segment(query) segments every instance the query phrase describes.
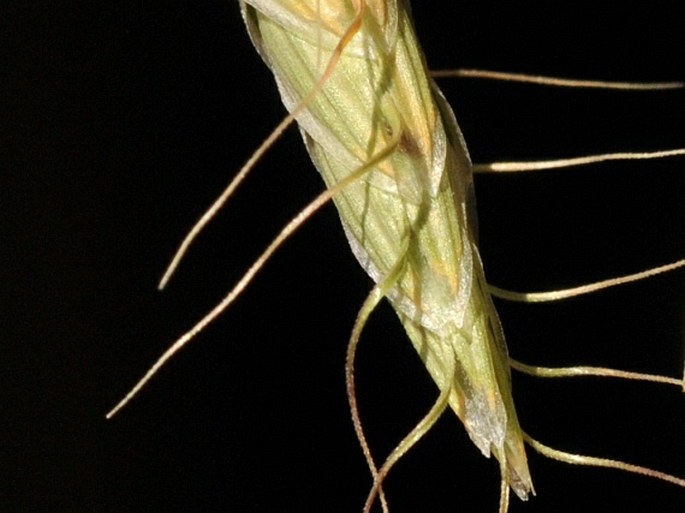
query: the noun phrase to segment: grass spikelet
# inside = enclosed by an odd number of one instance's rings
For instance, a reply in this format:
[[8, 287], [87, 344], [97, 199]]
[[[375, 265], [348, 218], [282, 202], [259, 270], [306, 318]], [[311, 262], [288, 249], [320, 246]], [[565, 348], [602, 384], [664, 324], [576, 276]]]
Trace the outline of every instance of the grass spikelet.
[[[500, 512], [508, 511], [510, 489], [524, 501], [534, 489], [523, 442], [546, 456], [570, 463], [619, 469], [685, 486], [683, 479], [640, 466], [604, 458], [572, 454], [545, 446], [521, 430], [513, 398], [510, 368], [542, 377], [599, 376], [681, 385], [681, 380], [645, 373], [622, 371], [596, 366], [549, 368], [510, 361], [498, 315], [490, 295], [529, 302], [548, 301], [577, 296], [682, 267], [685, 261], [588, 285], [543, 293], [512, 292], [487, 284], [477, 242], [472, 163], [454, 114], [431, 77], [416, 39], [407, 3], [400, 0], [251, 0], [239, 2], [251, 39], [274, 76], [289, 115], [243, 171], [183, 245], [160, 285], [164, 287], [188, 245], [269, 146], [292, 120], [296, 120], [310, 156], [328, 189], [290, 222], [223, 301], [195, 327], [174, 344], [108, 417], [128, 402], [160, 367], [240, 295], [275, 250], [303, 223], [330, 199], [334, 202], [352, 252], [375, 285], [354, 326], [348, 350], [347, 387], [355, 428], [374, 481], [364, 511], [370, 511], [378, 495], [384, 512], [390, 508], [382, 483], [394, 464], [431, 429], [445, 410], [451, 410], [460, 420], [472, 442], [484, 456], [497, 458], [501, 476]], [[440, 393], [430, 410], [381, 465], [375, 461], [362, 429], [354, 385], [354, 355], [363, 329], [372, 311], [383, 297], [388, 300]], [[683, 156], [684, 149], [606, 153], [537, 162], [508, 162], [477, 165], [475, 171], [504, 172], [549, 169], [617, 160]], [[672, 89], [683, 84], [671, 81], [648, 85], [625, 82], [613, 85], [601, 80], [576, 81], [537, 76], [523, 81], [539, 84], [597, 88], [612, 87], [623, 91]], [[439, 72], [433, 76], [458, 76], [512, 80], [514, 75], [467, 70], [462, 73]]]

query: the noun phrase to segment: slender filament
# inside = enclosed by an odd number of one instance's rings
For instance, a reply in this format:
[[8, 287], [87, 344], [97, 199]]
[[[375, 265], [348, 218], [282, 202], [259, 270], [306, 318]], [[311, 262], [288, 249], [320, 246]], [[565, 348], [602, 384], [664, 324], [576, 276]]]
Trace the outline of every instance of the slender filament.
[[685, 87], [685, 83], [679, 81], [659, 82], [626, 82], [572, 79], [547, 76], [477, 69], [456, 69], [452, 70], [432, 70], [431, 75], [436, 78], [449, 77], [457, 77], [486, 79], [527, 83], [552, 86], [579, 88], [613, 89], [618, 90], [638, 90], [647, 91], [671, 89], [677, 89]]

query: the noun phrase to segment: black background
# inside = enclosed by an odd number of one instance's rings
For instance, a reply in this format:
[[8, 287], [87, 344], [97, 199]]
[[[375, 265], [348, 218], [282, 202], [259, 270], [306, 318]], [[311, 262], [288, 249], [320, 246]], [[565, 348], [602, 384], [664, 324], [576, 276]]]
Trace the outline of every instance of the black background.
[[[325, 209], [288, 242], [239, 301], [169, 365], [131, 405], [110, 422], [103, 416], [159, 354], [223, 295], [281, 226], [322, 189], [295, 130], [288, 132], [193, 247], [166, 292], [157, 293], [155, 283], [183, 235], [284, 113], [270, 76], [250, 45], [233, 1], [180, 2], [28, 2], [0, 7], [2, 67], [0, 114], [2, 244], [0, 510], [12, 512], [270, 511], [275, 500], [279, 511], [359, 511], [371, 483], [349, 419], [344, 389], [344, 350], [353, 319], [371, 284], [350, 255], [332, 207]], [[490, 176], [477, 178], [481, 249], [490, 281], [504, 287], [533, 290], [563, 287], [631, 272], [684, 257], [683, 159], [616, 164], [518, 176]], [[595, 3], [591, 10], [572, 3], [504, 7], [502, 2], [477, 2], [477, 6], [445, 1], [414, 3], [417, 28], [431, 67], [476, 67], [610, 80], [685, 80], [685, 45], [680, 2]], [[611, 151], [661, 149], [685, 145], [685, 92], [637, 93], [554, 89], [470, 80], [440, 81], [454, 107], [475, 161], [555, 157]], [[678, 376], [683, 371], [683, 272], [552, 305], [498, 305], [512, 355], [527, 362], [552, 365], [599, 364]], [[684, 475], [685, 398], [673, 387], [597, 380], [542, 381], [514, 375], [514, 392], [523, 428], [546, 443], [562, 449], [623, 459]], [[480, 456], [450, 414], [391, 473], [386, 488], [393, 512], [496, 511], [499, 484], [496, 465]], [[388, 306], [375, 313], [364, 335], [358, 359], [358, 390], [369, 441], [379, 457], [385, 455], [429, 408], [437, 393]], [[683, 511], [685, 494], [674, 486], [610, 470], [572, 467], [529, 454], [537, 495], [525, 504], [513, 498], [511, 511]]]

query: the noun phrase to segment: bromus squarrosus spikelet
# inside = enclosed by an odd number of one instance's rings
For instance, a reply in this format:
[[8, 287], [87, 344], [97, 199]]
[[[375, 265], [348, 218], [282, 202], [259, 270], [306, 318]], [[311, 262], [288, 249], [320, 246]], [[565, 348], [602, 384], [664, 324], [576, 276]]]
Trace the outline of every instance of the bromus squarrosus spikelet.
[[[283, 102], [290, 113], [243, 168], [224, 194], [191, 231], [160, 284], [164, 287], [192, 241], [282, 132], [296, 120], [308, 151], [327, 188], [285, 227], [221, 303], [168, 350], [109, 416], [125, 405], [166, 361], [238, 298], [276, 249], [320, 208], [332, 200], [336, 207], [353, 254], [375, 284], [361, 308], [350, 337], [346, 366], [347, 388], [354, 425], [374, 481], [364, 509], [369, 512], [377, 499], [386, 511], [389, 505], [382, 483], [393, 465], [449, 410], [460, 419], [471, 440], [484, 456], [494, 455], [501, 469], [500, 511], [508, 510], [510, 489], [524, 501], [534, 491], [525, 446], [566, 463], [621, 469], [685, 486], [683, 479], [641, 466], [600, 457], [579, 455], [548, 447], [521, 429], [512, 391], [511, 368], [534, 375], [554, 377], [592, 375], [659, 382], [682, 387], [681, 379], [595, 367], [542, 368], [510, 359], [492, 296], [529, 302], [554, 300], [583, 294], [682, 267], [683, 260], [648, 271], [633, 273], [588, 286], [538, 294], [512, 292], [487, 284], [479, 251], [472, 163], [454, 114], [431, 77], [415, 36], [409, 7], [403, 0], [339, 0], [252, 0], [240, 3], [250, 38], [275, 77]], [[354, 369], [356, 348], [367, 320], [382, 298], [389, 301], [440, 393], [432, 407], [383, 462], [374, 458], [363, 431], [355, 392]], [[680, 156], [685, 151], [677, 149], [654, 152], [601, 154], [537, 163], [515, 163], [475, 166], [476, 171], [519, 171], [580, 165], [607, 160]], [[472, 70], [459, 75], [510, 80], [523, 78]], [[602, 81], [582, 82], [560, 81], [565, 87], [617, 87]], [[647, 85], [647, 89], [674, 88], [683, 84], [663, 83]], [[618, 88], [637, 89], [639, 84], [623, 82]], [[551, 82], [555, 80], [526, 77], [529, 82]]]

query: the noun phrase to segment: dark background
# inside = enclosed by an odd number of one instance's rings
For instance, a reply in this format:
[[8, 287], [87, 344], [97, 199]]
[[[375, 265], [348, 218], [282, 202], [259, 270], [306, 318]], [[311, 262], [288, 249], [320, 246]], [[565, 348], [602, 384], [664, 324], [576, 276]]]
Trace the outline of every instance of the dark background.
[[[371, 481], [351, 427], [344, 389], [344, 350], [356, 311], [371, 285], [351, 256], [331, 206], [319, 214], [285, 245], [236, 305], [169, 364], [133, 403], [111, 422], [103, 416], [168, 345], [220, 299], [283, 224], [322, 189], [294, 129], [277, 144], [231, 202], [198, 240], [165, 293], [156, 292], [156, 283], [180, 239], [284, 113], [270, 75], [251, 47], [233, 0], [181, 2], [23, 2], [0, 6], [1, 281], [2, 285], [0, 380], [0, 510], [11, 512], [236, 512], [279, 511], [360, 511]], [[490, 282], [506, 287], [533, 290], [571, 286], [672, 261], [685, 256], [685, 177], [682, 158], [654, 162], [618, 163], [522, 176], [490, 176], [477, 178], [481, 247]], [[415, 1], [416, 24], [431, 67], [476, 67], [610, 80], [685, 80], [685, 46], [681, 2], [595, 3], [592, 9], [548, 1], [547, 6]], [[649, 150], [685, 146], [685, 92], [636, 93], [554, 89], [479, 81], [443, 80], [475, 161], [555, 157], [619, 150]], [[498, 305], [512, 355], [527, 362], [552, 365], [598, 364], [677, 376], [682, 374], [685, 286], [681, 272], [554, 305]], [[684, 475], [685, 398], [673, 387], [598, 380], [542, 381], [514, 375], [514, 390], [522, 426], [542, 441], [562, 449], [619, 458]], [[478, 454], [452, 414], [447, 416], [394, 470], [386, 485], [393, 512], [497, 511], [498, 467]], [[358, 359], [358, 394], [370, 442], [378, 457], [385, 455], [429, 408], [437, 393], [387, 305], [381, 307], [365, 331]], [[525, 504], [513, 498], [511, 511], [683, 511], [685, 492], [670, 485], [610, 470], [571, 467], [529, 454], [537, 495]]]

